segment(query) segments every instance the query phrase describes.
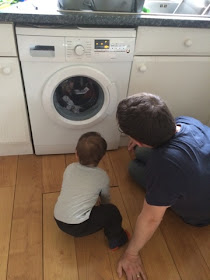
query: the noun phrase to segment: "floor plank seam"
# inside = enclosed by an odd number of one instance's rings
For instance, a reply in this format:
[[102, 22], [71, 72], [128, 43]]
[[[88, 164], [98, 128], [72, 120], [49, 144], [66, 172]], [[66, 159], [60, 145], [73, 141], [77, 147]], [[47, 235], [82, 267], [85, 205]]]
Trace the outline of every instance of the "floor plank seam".
[[14, 209], [15, 204], [16, 190], [17, 183], [18, 171], [19, 160], [19, 156], [17, 156], [16, 170], [15, 183], [14, 187], [13, 200], [12, 211], [11, 220], [10, 233], [9, 240], [8, 253], [7, 264], [6, 279], [8, 279], [9, 263], [10, 252], [11, 244], [11, 238], [13, 225]]
[[176, 263], [174, 259], [173, 255], [168, 245], [168, 243], [163, 231], [161, 228], [161, 224], [160, 223], [159, 228], [161, 232], [165, 242], [168, 250], [170, 254], [173, 261], [174, 265], [176, 268], [178, 274], [180, 278], [180, 280], [183, 280], [180, 273]]
[[[110, 153], [107, 153], [108, 158], [112, 168], [112, 170], [115, 171], [114, 169], [113, 163], [110, 157]], [[118, 179], [115, 173], [115, 172], [114, 173], [115, 177], [118, 184], [119, 185]]]
[[43, 190], [42, 194], [44, 195], [45, 194], [51, 194], [56, 193], [60, 193], [60, 189], [59, 191], [51, 191], [47, 192]]
[[44, 264], [45, 266], [44, 261], [44, 193], [42, 193], [42, 280], [44, 280]]
[[200, 255], [201, 255], [209, 270], [209, 275], [210, 273], [210, 262], [209, 264], [203, 255], [202, 251], [201, 251], [199, 246], [194, 236], [194, 234], [192, 234], [192, 237], [200, 253]]

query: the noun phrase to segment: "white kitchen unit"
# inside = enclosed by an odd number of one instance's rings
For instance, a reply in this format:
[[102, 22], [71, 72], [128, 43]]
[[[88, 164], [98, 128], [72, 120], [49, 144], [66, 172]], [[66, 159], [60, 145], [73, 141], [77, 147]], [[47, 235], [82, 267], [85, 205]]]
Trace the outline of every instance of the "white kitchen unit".
[[136, 29], [74, 28], [64, 29], [17, 27], [16, 29], [18, 46], [22, 69], [28, 106], [34, 146], [35, 154], [55, 154], [75, 152], [76, 144], [81, 135], [89, 131], [96, 131], [106, 138], [108, 150], [118, 149], [120, 142], [120, 135], [116, 118], [116, 110], [118, 102], [127, 96], [130, 72], [132, 63], [135, 43]]
[[194, 117], [206, 124], [210, 126], [210, 29], [198, 29], [166, 27], [138, 27], [134, 61], [132, 68], [129, 90], [129, 95], [140, 92], [149, 92], [159, 95], [165, 100], [175, 117], [181, 115], [186, 115]]
[[8, 155], [31, 154], [33, 153], [29, 127], [28, 118], [23, 88], [19, 63], [17, 56], [13, 24], [0, 24], [0, 36], [1, 40], [0, 49], [0, 156]]

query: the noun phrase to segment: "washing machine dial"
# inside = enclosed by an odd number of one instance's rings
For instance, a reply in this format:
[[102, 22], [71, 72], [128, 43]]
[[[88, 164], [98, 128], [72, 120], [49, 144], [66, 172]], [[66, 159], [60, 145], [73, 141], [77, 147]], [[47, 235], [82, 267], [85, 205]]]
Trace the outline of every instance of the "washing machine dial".
[[76, 55], [80, 56], [84, 54], [85, 50], [83, 46], [81, 45], [77, 45], [74, 50], [76, 54]]

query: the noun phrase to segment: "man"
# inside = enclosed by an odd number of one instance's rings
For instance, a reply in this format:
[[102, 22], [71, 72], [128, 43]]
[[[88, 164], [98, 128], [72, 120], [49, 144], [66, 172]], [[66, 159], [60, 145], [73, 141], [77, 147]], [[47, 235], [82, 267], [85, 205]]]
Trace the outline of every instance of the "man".
[[118, 106], [117, 113], [117, 119], [121, 130], [126, 134], [130, 136], [131, 140], [128, 149], [135, 149], [136, 159], [132, 161], [129, 167], [129, 171], [134, 180], [144, 188], [146, 192], [143, 208], [137, 219], [133, 236], [129, 243], [128, 247], [118, 263], [118, 272], [120, 278], [124, 269], [128, 280], [146, 279], [139, 256], [139, 252], [151, 237], [159, 225], [165, 213], [166, 209], [170, 207], [187, 223], [197, 226], [204, 226], [210, 224], [210, 128], [204, 125], [199, 121], [190, 117], [180, 117], [175, 120], [164, 101], [158, 96], [147, 93], [141, 93], [129, 97], [121, 101]]

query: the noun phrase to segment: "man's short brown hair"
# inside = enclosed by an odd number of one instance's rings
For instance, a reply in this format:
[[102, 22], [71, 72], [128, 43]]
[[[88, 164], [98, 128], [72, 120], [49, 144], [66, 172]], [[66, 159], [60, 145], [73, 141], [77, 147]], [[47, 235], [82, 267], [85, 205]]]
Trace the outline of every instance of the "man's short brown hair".
[[80, 137], [77, 144], [76, 149], [80, 164], [88, 166], [89, 165], [97, 166], [100, 161], [105, 154], [106, 152], [107, 147], [107, 143], [106, 141], [99, 133], [95, 132], [87, 132]]
[[121, 101], [118, 106], [117, 111], [117, 118], [120, 128], [123, 132], [131, 137], [137, 141], [150, 146], [156, 147], [161, 145], [167, 141], [175, 134], [176, 126], [174, 118], [171, 113], [165, 102], [158, 96], [153, 94], [147, 93], [140, 93], [131, 96]]

